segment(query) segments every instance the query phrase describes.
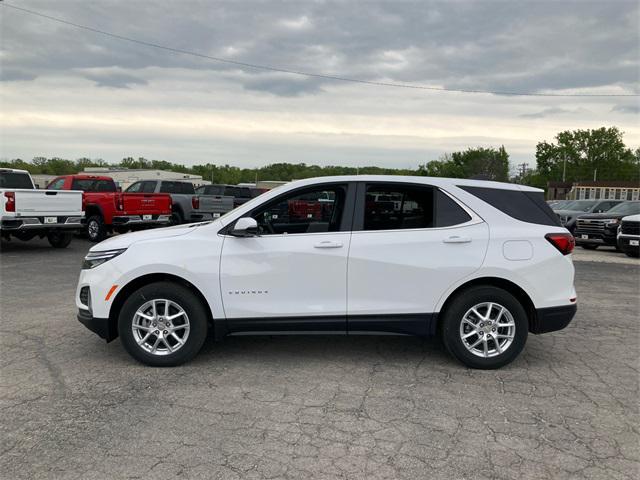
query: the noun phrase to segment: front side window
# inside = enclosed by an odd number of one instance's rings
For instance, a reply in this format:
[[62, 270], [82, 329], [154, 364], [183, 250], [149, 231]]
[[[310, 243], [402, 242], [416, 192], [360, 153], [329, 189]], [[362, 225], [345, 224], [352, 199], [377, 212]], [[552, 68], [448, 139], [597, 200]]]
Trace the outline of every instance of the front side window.
[[366, 189], [364, 220], [363, 230], [383, 230], [429, 228], [434, 227], [434, 188], [427, 186], [401, 185], [380, 185], [368, 185]]
[[260, 235], [279, 234], [293, 234], [331, 232], [339, 231], [346, 198], [346, 185], [332, 185], [295, 192], [277, 199], [256, 210], [251, 216], [257, 220]]

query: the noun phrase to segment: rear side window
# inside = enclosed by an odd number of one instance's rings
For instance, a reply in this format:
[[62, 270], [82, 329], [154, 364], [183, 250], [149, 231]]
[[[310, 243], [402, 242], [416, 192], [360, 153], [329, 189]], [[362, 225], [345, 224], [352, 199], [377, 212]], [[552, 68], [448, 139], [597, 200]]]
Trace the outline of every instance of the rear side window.
[[114, 180], [106, 180], [84, 179], [73, 179], [71, 190], [81, 190], [87, 192], [116, 192], [117, 190]]
[[365, 199], [364, 230], [383, 230], [429, 228], [434, 227], [434, 191], [432, 187], [428, 187], [409, 185], [397, 185], [374, 184], [367, 186]]
[[447, 227], [465, 223], [471, 220], [471, 216], [452, 199], [442, 191], [438, 190], [436, 196], [436, 227]]
[[462, 189], [477, 197], [511, 217], [524, 222], [535, 224], [555, 226], [561, 226], [559, 219], [544, 200], [544, 196], [542, 192], [526, 192], [515, 190], [507, 190], [482, 187], [464, 186], [458, 186]]
[[30, 189], [34, 189], [34, 187], [30, 177], [28, 174], [19, 172], [0, 172], [0, 188]]
[[194, 194], [195, 192], [194, 188], [192, 183], [187, 182], [183, 182], [163, 181], [161, 184], [160, 192], [164, 193], [185, 194]]

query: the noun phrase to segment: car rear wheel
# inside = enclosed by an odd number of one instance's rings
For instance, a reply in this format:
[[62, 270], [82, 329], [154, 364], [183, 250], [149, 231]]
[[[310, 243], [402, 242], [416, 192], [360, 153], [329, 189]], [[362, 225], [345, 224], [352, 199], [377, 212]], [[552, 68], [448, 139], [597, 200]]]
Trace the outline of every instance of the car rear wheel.
[[528, 319], [524, 308], [516, 298], [505, 290], [491, 286], [477, 286], [466, 290], [456, 296], [444, 313], [442, 333], [444, 343], [450, 353], [470, 368], [489, 369], [499, 368], [513, 361], [523, 349], [528, 335]]
[[129, 354], [137, 360], [151, 366], [177, 366], [190, 360], [199, 352], [207, 336], [207, 316], [205, 308], [199, 298], [184, 286], [171, 282], [158, 282], [140, 288], [127, 299], [119, 315], [118, 328], [122, 344]]

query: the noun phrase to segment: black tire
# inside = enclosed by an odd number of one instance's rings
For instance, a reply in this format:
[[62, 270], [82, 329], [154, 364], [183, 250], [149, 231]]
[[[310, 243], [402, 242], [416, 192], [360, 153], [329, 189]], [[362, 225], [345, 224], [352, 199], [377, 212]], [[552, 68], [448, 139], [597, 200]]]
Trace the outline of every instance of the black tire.
[[624, 253], [629, 257], [635, 258], [639, 258], [640, 256], [640, 250], [625, 250]]
[[588, 244], [583, 244], [580, 246], [584, 249], [589, 250], [596, 250], [598, 247], [598, 245]]
[[55, 248], [66, 248], [71, 242], [73, 237], [73, 233], [67, 232], [51, 231], [47, 233], [47, 239], [51, 246]]
[[88, 218], [87, 221], [86, 233], [90, 241], [95, 242], [99, 242], [105, 239], [107, 234], [107, 230], [103, 220], [102, 216], [98, 215], [93, 215]]
[[[443, 315], [441, 329], [443, 341], [448, 351], [455, 357], [470, 368], [483, 369], [496, 369], [508, 364], [516, 358], [525, 346], [528, 335], [528, 318], [525, 310], [521, 303], [510, 293], [502, 289], [491, 286], [474, 286], [457, 294], [448, 305]], [[478, 356], [468, 350], [463, 343], [460, 333], [460, 328], [464, 315], [473, 307], [484, 302], [493, 302], [506, 308], [512, 315], [515, 325], [515, 334], [512, 342], [504, 352], [495, 356], [486, 358]]]
[[172, 209], [171, 218], [171, 225], [179, 225], [184, 223], [184, 217], [181, 211], [177, 207], [176, 209]]
[[[158, 367], [168, 367], [180, 365], [194, 358], [202, 347], [207, 337], [208, 323], [208, 318], [205, 307], [197, 296], [184, 286], [171, 282], [158, 282], [142, 287], [129, 296], [121, 309], [118, 320], [118, 330], [122, 345], [133, 358], [146, 365]], [[176, 303], [182, 308], [188, 317], [189, 325], [189, 333], [183, 345], [174, 352], [163, 355], [156, 355], [149, 352], [139, 345], [134, 336], [132, 325], [137, 310], [147, 302], [156, 299], [166, 299]]]

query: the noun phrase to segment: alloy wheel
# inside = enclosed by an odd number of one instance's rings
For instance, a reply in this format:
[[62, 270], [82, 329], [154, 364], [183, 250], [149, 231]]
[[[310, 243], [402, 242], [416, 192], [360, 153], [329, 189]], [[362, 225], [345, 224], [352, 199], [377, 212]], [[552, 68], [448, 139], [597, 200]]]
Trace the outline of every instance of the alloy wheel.
[[503, 354], [511, 345], [514, 341], [516, 328], [514, 318], [510, 311], [500, 304], [492, 302], [483, 302], [472, 307], [466, 312], [461, 321], [459, 331], [462, 342], [466, 349], [473, 354], [480, 357], [489, 358]]
[[146, 302], [138, 308], [132, 320], [132, 330], [134, 338], [140, 348], [153, 355], [163, 356], [174, 353], [184, 346], [189, 336], [190, 326], [188, 315], [182, 307], [174, 301], [166, 299], [155, 299]]

